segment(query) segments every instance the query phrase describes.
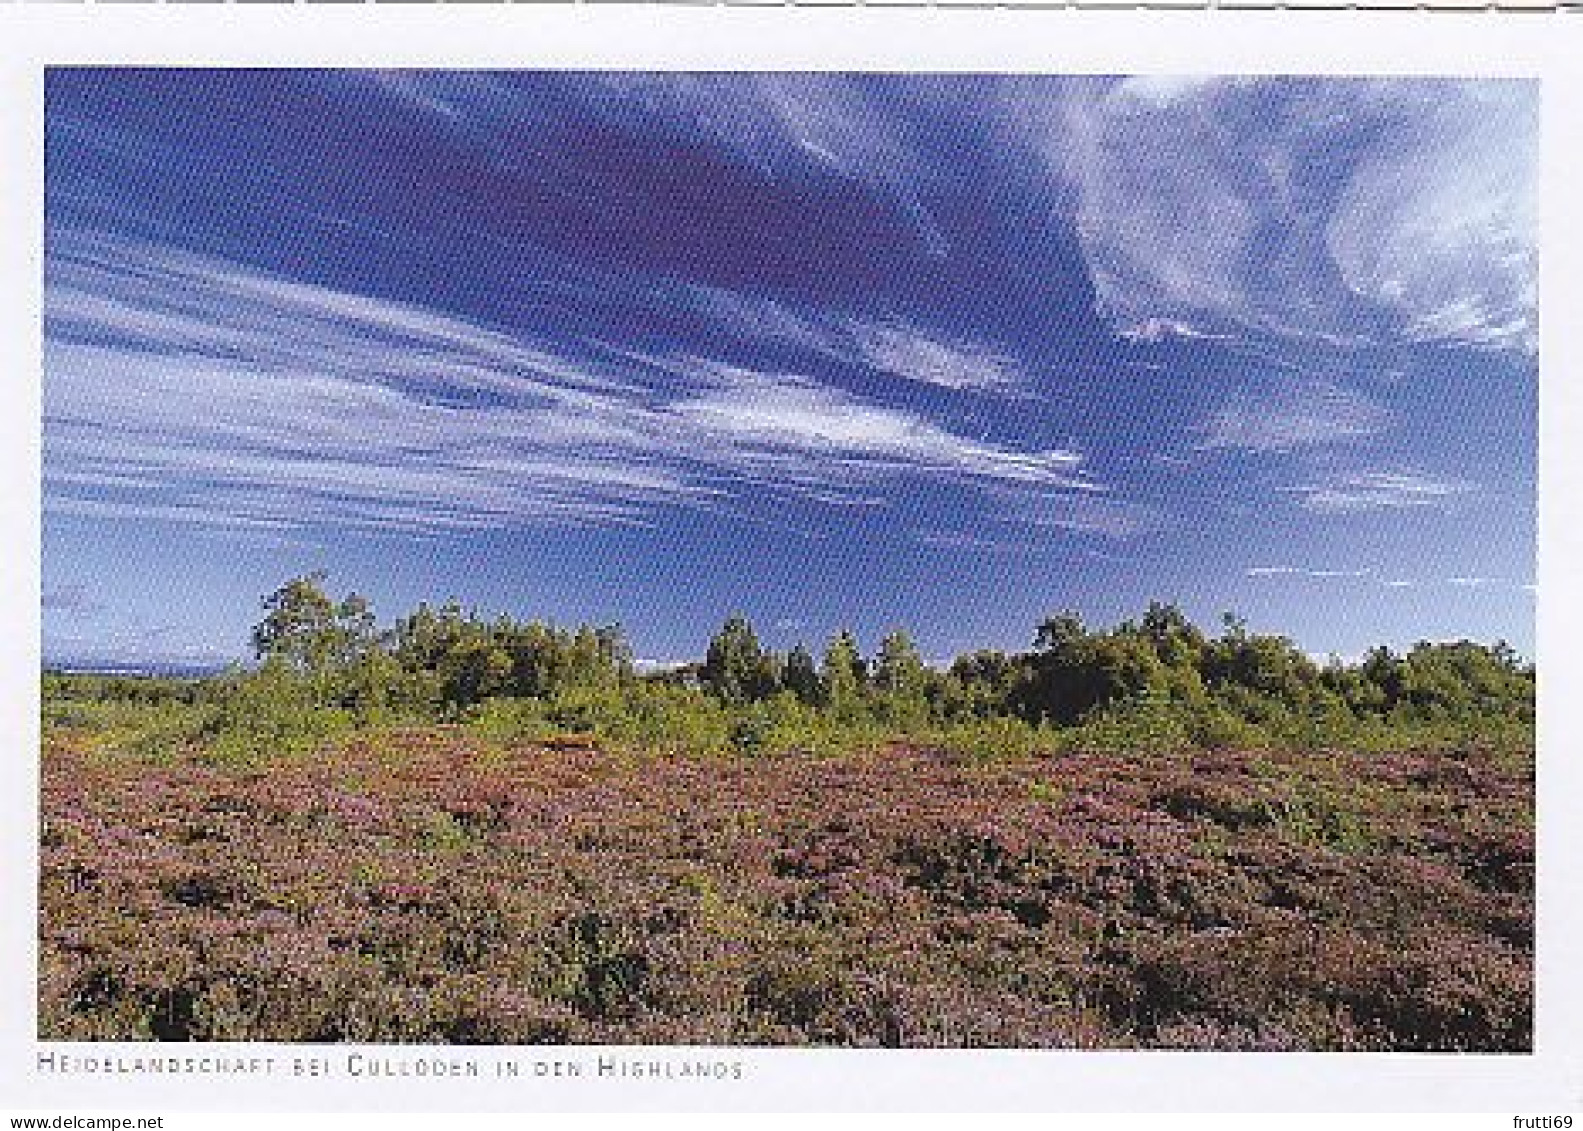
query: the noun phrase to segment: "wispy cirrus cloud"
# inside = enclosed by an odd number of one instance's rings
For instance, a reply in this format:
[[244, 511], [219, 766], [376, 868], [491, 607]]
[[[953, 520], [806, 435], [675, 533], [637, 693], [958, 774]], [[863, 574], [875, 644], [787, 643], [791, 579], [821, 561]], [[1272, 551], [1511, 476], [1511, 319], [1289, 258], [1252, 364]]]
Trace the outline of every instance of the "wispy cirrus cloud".
[[1244, 571], [1247, 577], [1291, 577], [1322, 580], [1339, 580], [1367, 578], [1374, 572], [1369, 569], [1321, 569], [1287, 566], [1260, 566], [1251, 567]]
[[432, 531], [541, 523], [647, 524], [663, 507], [722, 508], [743, 485], [830, 505], [874, 505], [877, 490], [918, 475], [964, 488], [1031, 484], [1053, 491], [1079, 483], [1077, 452], [1018, 450], [963, 437], [909, 409], [887, 406], [799, 375], [767, 373], [707, 358], [645, 354], [592, 341], [544, 342], [427, 309], [279, 278], [233, 263], [150, 244], [89, 233], [55, 233], [46, 288], [46, 503], [58, 513], [129, 516], [272, 529], [317, 525]]
[[1028, 378], [1012, 358], [980, 345], [929, 335], [901, 323], [853, 322], [848, 327], [861, 360], [874, 370], [907, 379], [957, 390], [1015, 391], [1026, 385]]
[[700, 434], [729, 437], [768, 453], [782, 452], [827, 455], [849, 464], [856, 460], [878, 470], [888, 465], [916, 471], [975, 476], [991, 482], [1011, 482], [1070, 487], [1081, 484], [1076, 474], [1081, 457], [1070, 451], [1017, 452], [968, 440], [928, 422], [910, 412], [864, 405], [849, 394], [793, 376], [770, 377], [749, 372], [715, 369], [727, 377], [720, 386], [670, 405], [665, 411], [694, 425]]
[[863, 369], [885, 376], [953, 390], [1018, 395], [1025, 394], [1032, 380], [1024, 367], [1008, 353], [990, 345], [919, 326], [900, 318], [875, 318], [834, 311], [813, 312], [782, 301], [711, 286], [689, 286], [676, 291], [662, 290], [661, 300], [676, 301], [705, 317], [721, 332], [807, 354], [812, 358]]
[[1375, 140], [1356, 163], [1327, 223], [1326, 247], [1350, 290], [1398, 314], [1410, 339], [1519, 349], [1532, 354], [1537, 348], [1537, 242], [1539, 101], [1535, 82], [1395, 83], [1384, 97], [1396, 114], [1386, 114]]
[[550, 123], [555, 101], [576, 106], [579, 115], [605, 128], [707, 147], [771, 180], [818, 174], [859, 186], [906, 217], [918, 242], [933, 256], [946, 252], [946, 235], [924, 204], [918, 187], [929, 177], [930, 165], [914, 142], [912, 120], [896, 103], [874, 97], [871, 84], [845, 74], [592, 72], [548, 77], [528, 88], [502, 73], [409, 70], [365, 73], [368, 81], [507, 169], [525, 169]]
[[1381, 405], [1362, 393], [1330, 381], [1274, 379], [1264, 389], [1247, 389], [1209, 416], [1201, 426], [1203, 449], [1237, 449], [1258, 452], [1283, 452], [1374, 435], [1387, 427], [1391, 416]]
[[1118, 497], [1099, 489], [1056, 492], [1041, 490], [1034, 486], [1017, 487], [999, 484], [989, 492], [1000, 502], [1000, 516], [1006, 523], [1048, 531], [1057, 530], [1096, 534], [1115, 539], [1124, 539], [1159, 530], [1169, 524], [1168, 516], [1155, 506]]
[[[1384, 574], [1372, 567], [1343, 569], [1302, 567], [1282, 565], [1249, 567], [1243, 575], [1250, 578], [1279, 580], [1333, 582], [1359, 582], [1373, 584], [1392, 590], [1417, 590], [1443, 585], [1461, 589], [1483, 589], [1504, 586], [1500, 578], [1470, 574], [1452, 576], [1439, 579], [1406, 578], [1391, 574]], [[1532, 591], [1532, 585], [1522, 585], [1517, 588]]]
[[[968, 237], [927, 204], [951, 169], [939, 146], [991, 135], [1032, 174], [1019, 184], [1019, 205], [1045, 212], [1057, 197], [1060, 223], [1074, 228], [1100, 309], [1118, 332], [1137, 339], [1247, 333], [1334, 347], [1428, 340], [1533, 353], [1536, 343], [1538, 86], [1527, 80], [1288, 78], [1195, 75], [940, 82], [936, 76], [862, 77], [836, 74], [581, 74], [527, 87], [490, 72], [401, 71], [371, 74], [377, 88], [505, 167], [528, 171], [559, 102], [610, 129], [704, 146], [771, 181], [823, 176], [906, 218], [918, 244], [938, 257]], [[1034, 240], [1021, 253], [1041, 255]]]
[[1176, 319], [1155, 316], [1151, 316], [1119, 329], [1120, 336], [1130, 341], [1155, 343], [1175, 339], [1193, 339], [1216, 340], [1226, 339], [1228, 335], [1208, 332]]
[[1398, 340], [1433, 341], [1533, 352], [1536, 344], [1537, 85], [1522, 81], [1265, 80], [1233, 77], [1148, 77], [1070, 83], [1045, 115], [1045, 158], [1073, 190], [1078, 233], [1102, 310], [1124, 333], [1153, 325], [1256, 334], [1342, 347]]

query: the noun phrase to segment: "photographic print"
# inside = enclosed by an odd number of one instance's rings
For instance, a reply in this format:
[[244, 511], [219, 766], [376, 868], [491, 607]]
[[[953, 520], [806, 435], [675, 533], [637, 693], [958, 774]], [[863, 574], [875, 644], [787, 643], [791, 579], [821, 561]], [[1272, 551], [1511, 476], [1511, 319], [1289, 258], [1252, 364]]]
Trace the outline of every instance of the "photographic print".
[[37, 1037], [45, 1041], [1524, 1053], [1533, 1050], [1538, 81], [1516, 78], [70, 67], [44, 75], [42, 717]]

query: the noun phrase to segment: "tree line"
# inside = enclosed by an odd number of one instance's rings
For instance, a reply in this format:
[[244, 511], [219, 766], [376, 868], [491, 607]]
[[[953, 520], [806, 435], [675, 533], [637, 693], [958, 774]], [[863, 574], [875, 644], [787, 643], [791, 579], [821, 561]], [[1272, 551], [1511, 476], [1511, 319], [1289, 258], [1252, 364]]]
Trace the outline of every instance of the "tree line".
[[746, 616], [732, 614], [708, 642], [702, 661], [666, 671], [640, 673], [620, 625], [565, 627], [501, 616], [488, 619], [453, 602], [436, 607], [424, 604], [381, 630], [369, 602], [355, 593], [338, 599], [327, 593], [323, 573], [293, 579], [267, 597], [252, 639], [262, 679], [289, 679], [312, 689], [315, 702], [372, 718], [395, 710], [455, 718], [492, 699], [547, 700], [590, 689], [616, 696], [642, 688], [677, 686], [699, 690], [729, 709], [782, 701], [842, 721], [878, 721], [901, 728], [953, 721], [1010, 718], [1036, 725], [1071, 726], [1126, 704], [1152, 704], [1261, 724], [1295, 714], [1393, 721], [1492, 720], [1532, 723], [1535, 669], [1506, 644], [1421, 642], [1400, 653], [1378, 646], [1356, 662], [1316, 662], [1283, 636], [1251, 632], [1244, 621], [1228, 613], [1214, 636], [1198, 628], [1174, 604], [1152, 602], [1142, 615], [1106, 629], [1090, 629], [1076, 613], [1062, 612], [1036, 625], [1026, 651], [977, 650], [942, 668], [926, 663], [912, 637], [901, 628], [887, 634], [870, 657], [849, 630], [836, 633], [817, 656], [801, 643], [783, 653], [766, 646]]

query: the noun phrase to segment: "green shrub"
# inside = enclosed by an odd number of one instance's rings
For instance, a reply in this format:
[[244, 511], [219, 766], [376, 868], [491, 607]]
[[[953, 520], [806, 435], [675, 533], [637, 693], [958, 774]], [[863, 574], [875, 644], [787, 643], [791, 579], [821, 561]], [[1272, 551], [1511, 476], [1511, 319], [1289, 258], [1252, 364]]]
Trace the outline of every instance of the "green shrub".
[[560, 729], [547, 716], [545, 702], [535, 698], [490, 698], [467, 710], [463, 720], [470, 732], [487, 741], [498, 743], [539, 742], [553, 736]]
[[1267, 730], [1213, 703], [1207, 703], [1191, 711], [1186, 720], [1192, 744], [1208, 749], [1251, 750], [1268, 748], [1273, 744]]
[[230, 676], [217, 707], [204, 728], [208, 757], [225, 764], [248, 764], [301, 756], [317, 749], [354, 726], [357, 718], [346, 708], [326, 705], [323, 690], [311, 677], [298, 674], [277, 663], [266, 663], [258, 671]]
[[145, 761], [161, 762], [173, 759], [184, 749], [201, 741], [215, 714], [214, 707], [171, 701], [131, 701], [49, 703], [44, 706], [43, 719], [44, 729], [60, 728], [86, 731], [97, 748]]
[[715, 698], [699, 689], [658, 683], [635, 683], [625, 690], [623, 710], [608, 718], [606, 736], [620, 746], [662, 753], [711, 754], [730, 749], [733, 730], [733, 714]]
[[1062, 734], [1062, 745], [1069, 750], [1091, 752], [1122, 753], [1161, 753], [1186, 749], [1192, 745], [1192, 737], [1181, 709], [1162, 698], [1139, 696], [1089, 714], [1081, 723]]
[[1270, 822], [1294, 843], [1308, 848], [1323, 847], [1345, 853], [1358, 853], [1370, 850], [1377, 840], [1354, 804], [1350, 804], [1336, 791], [1309, 781], [1292, 782], [1280, 800], [1265, 803]]
[[774, 723], [767, 712], [750, 712], [736, 719], [731, 730], [730, 741], [732, 749], [739, 754], [754, 755], [763, 752], [771, 733]]
[[975, 760], [1012, 759], [1050, 753], [1060, 748], [1062, 740], [1059, 732], [1046, 726], [1037, 726], [1013, 717], [993, 716], [988, 718], [962, 721], [939, 727], [929, 733], [928, 742], [946, 752]]

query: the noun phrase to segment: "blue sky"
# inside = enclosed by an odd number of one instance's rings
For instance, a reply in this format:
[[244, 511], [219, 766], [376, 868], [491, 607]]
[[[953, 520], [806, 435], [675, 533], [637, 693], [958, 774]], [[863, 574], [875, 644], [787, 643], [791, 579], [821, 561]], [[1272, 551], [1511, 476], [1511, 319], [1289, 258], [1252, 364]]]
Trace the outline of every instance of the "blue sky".
[[938, 660], [975, 646], [1025, 648], [1039, 619], [1067, 607], [1102, 625], [1168, 599], [1208, 626], [1229, 609], [1317, 654], [1464, 636], [1533, 648], [1537, 278], [1535, 229], [1538, 86], [1527, 81], [52, 69], [46, 83], [44, 646], [47, 661], [160, 662], [242, 657], [261, 596], [295, 573], [324, 568], [334, 589], [365, 592], [387, 619], [426, 598], [569, 623], [621, 621], [645, 660], [693, 658], [728, 612], [745, 611], [777, 648], [852, 626], [868, 646], [901, 624]]

